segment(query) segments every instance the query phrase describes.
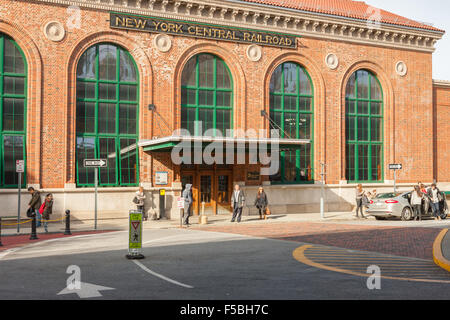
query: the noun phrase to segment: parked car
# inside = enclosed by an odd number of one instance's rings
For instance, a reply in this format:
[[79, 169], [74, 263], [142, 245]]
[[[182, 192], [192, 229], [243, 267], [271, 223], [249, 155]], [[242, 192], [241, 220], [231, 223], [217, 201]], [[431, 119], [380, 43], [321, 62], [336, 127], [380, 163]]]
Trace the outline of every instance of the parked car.
[[[405, 221], [412, 220], [414, 216], [412, 207], [410, 201], [412, 192], [405, 193], [384, 193], [377, 195], [373, 200], [372, 199], [366, 212], [369, 215], [374, 216], [378, 220], [385, 220], [392, 217], [398, 217]], [[446, 219], [449, 213], [449, 208], [444, 193], [441, 193], [444, 200], [440, 204], [441, 218]], [[430, 205], [426, 213], [422, 209], [422, 218], [427, 218], [433, 216]]]

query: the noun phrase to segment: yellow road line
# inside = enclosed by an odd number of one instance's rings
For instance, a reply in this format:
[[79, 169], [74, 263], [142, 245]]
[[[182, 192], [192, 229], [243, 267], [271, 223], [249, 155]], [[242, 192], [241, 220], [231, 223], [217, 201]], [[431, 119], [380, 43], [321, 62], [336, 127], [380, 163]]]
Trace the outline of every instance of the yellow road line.
[[[314, 245], [305, 245], [298, 248], [293, 251], [293, 257], [298, 261], [304, 264], [324, 270], [347, 274], [362, 277], [369, 277], [372, 275], [365, 273], [357, 272], [333, 266], [328, 266], [321, 263], [314, 262], [308, 258], [305, 254], [308, 249], [314, 248]], [[402, 277], [398, 277], [381, 275], [381, 278], [393, 280], [409, 281], [418, 282], [442, 283], [446, 283], [450, 284], [450, 281], [444, 280], [423, 279], [419, 279]]]
[[442, 242], [447, 233], [448, 233], [449, 229], [443, 229], [439, 234], [435, 240], [433, 246], [433, 259], [436, 264], [442, 268], [450, 272], [450, 261], [449, 261], [443, 256], [442, 249]]

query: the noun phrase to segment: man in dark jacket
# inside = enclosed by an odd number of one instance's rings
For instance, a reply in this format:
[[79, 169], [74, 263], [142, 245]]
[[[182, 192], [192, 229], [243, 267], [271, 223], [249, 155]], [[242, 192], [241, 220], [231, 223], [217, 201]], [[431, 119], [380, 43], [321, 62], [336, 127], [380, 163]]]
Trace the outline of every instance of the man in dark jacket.
[[440, 191], [434, 183], [430, 186], [432, 187], [427, 190], [427, 193], [430, 199], [432, 211], [435, 218], [435, 220], [441, 220], [440, 203], [443, 200], [442, 195]]
[[41, 223], [41, 216], [39, 212], [40, 207], [41, 205], [41, 201], [40, 192], [32, 187], [29, 187], [28, 190], [32, 197], [29, 203], [29, 208], [31, 208], [36, 216], [36, 226], [39, 227], [40, 227]]
[[243, 191], [241, 190], [239, 185], [236, 185], [234, 190], [232, 194], [231, 205], [233, 209], [233, 216], [231, 222], [235, 222], [236, 218], [238, 223], [242, 222], [241, 221], [242, 211], [245, 204], [245, 196]]

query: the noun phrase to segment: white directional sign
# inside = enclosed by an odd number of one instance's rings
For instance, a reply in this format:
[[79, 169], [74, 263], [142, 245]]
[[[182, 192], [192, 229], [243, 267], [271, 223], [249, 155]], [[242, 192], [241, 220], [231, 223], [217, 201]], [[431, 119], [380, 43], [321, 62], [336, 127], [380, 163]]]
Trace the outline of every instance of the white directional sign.
[[401, 170], [402, 168], [402, 164], [390, 164], [389, 167], [390, 170]]
[[107, 167], [107, 160], [105, 159], [85, 159], [84, 162], [84, 167], [87, 168], [103, 168]]

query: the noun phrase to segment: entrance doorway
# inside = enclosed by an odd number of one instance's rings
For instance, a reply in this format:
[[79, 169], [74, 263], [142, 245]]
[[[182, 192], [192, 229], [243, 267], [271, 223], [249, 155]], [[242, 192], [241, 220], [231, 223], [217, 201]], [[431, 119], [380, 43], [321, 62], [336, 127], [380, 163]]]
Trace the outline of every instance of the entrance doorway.
[[211, 171], [198, 170], [194, 171], [182, 171], [181, 178], [183, 191], [184, 191], [186, 184], [192, 184], [193, 200], [193, 213], [197, 215], [201, 214], [203, 209], [205, 214], [228, 214], [232, 211], [231, 206], [232, 171], [228, 170], [218, 171]]

